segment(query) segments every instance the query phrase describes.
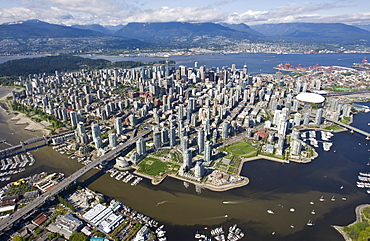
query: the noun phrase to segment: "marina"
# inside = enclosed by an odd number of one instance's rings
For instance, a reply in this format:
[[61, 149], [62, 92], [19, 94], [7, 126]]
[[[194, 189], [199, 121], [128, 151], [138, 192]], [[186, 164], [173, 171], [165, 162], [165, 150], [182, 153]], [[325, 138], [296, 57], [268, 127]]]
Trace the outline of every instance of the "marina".
[[[225, 232], [222, 226], [210, 230], [210, 235], [204, 233], [206, 232], [204, 230], [203, 233], [197, 232], [195, 234], [194, 238], [199, 241], [208, 241], [212, 240], [221, 241], [237, 241], [242, 239], [245, 235], [243, 231], [236, 225], [238, 224], [233, 224], [235, 225], [231, 225]], [[206, 227], [205, 230], [207, 230]]]
[[11, 179], [11, 175], [13, 175], [26, 171], [26, 166], [30, 166], [34, 165], [35, 161], [35, 159], [31, 153], [27, 152], [28, 153], [16, 155], [12, 157], [5, 158], [0, 160], [0, 182], [8, 181]]
[[130, 173], [129, 171], [120, 171], [114, 168], [107, 170], [107, 172], [111, 178], [114, 178], [119, 181], [120, 180], [122, 180], [122, 182], [127, 183], [131, 181], [133, 181], [129, 184], [132, 186], [135, 186], [139, 184], [143, 179], [143, 178]]

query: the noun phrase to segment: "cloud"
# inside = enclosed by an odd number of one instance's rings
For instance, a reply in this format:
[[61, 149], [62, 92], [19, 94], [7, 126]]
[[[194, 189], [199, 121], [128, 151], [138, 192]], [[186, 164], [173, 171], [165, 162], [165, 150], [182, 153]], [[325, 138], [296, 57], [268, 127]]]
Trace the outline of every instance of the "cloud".
[[293, 3], [276, 8], [264, 11], [257, 11], [249, 10], [241, 12], [225, 12], [222, 7], [217, 7], [235, 1], [233, 0], [221, 0], [212, 5], [201, 7], [178, 7], [172, 8], [165, 6], [154, 9], [148, 9], [144, 10], [140, 1], [130, 1], [130, 3], [122, 0], [21, 0], [20, 2], [22, 7], [6, 8], [0, 8], [0, 23], [23, 20], [36, 19], [53, 23], [69, 25], [78, 24], [91, 24], [112, 25], [125, 24], [129, 22], [168, 22], [172, 21], [183, 22], [224, 22], [237, 24], [242, 23], [251, 25], [256, 24], [290, 22], [328, 22], [357, 23], [370, 23], [370, 12], [341, 14], [341, 15], [327, 14], [335, 9], [347, 7], [349, 3], [345, 2], [341, 5], [336, 3], [320, 3], [318, 4], [306, 3], [297, 4]]
[[162, 7], [155, 10], [149, 10], [140, 12], [130, 16], [123, 21], [128, 22], [168, 22], [172, 21], [183, 22], [218, 22], [226, 20], [225, 13], [222, 11], [214, 8], [206, 7], [184, 8], [176, 8]]
[[32, 9], [21, 7], [14, 8], [0, 8], [0, 23], [4, 23], [17, 21], [34, 19], [38, 19], [52, 23], [59, 23], [62, 21], [73, 21], [73, 16], [67, 12], [54, 7], [48, 9], [42, 8], [36, 8]]

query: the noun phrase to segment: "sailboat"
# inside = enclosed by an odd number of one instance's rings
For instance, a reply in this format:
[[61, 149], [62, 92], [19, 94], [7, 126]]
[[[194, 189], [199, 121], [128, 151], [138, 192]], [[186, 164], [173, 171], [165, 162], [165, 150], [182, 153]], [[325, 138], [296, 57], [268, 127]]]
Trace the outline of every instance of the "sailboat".
[[311, 219], [307, 222], [307, 226], [314, 226], [314, 224], [312, 220]]

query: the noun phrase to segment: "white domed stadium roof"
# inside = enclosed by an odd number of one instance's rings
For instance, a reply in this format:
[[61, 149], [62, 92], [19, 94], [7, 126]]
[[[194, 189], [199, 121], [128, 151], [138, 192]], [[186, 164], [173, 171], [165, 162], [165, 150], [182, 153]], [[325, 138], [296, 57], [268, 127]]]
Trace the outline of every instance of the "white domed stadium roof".
[[297, 100], [308, 103], [313, 103], [317, 104], [321, 103], [325, 101], [325, 98], [321, 95], [314, 93], [301, 93], [296, 96]]

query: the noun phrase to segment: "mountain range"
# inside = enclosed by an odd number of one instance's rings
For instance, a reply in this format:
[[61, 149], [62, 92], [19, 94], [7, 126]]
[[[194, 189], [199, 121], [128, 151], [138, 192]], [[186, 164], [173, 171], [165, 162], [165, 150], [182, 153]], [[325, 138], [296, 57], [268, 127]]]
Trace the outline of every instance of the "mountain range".
[[0, 25], [0, 54], [54, 53], [77, 52], [108, 52], [139, 48], [150, 49], [188, 48], [195, 47], [221, 49], [245, 42], [251, 43], [256, 42], [260, 43], [286, 41], [302, 43], [313, 43], [319, 45], [331, 45], [335, 44], [346, 45], [370, 45], [370, 25], [353, 26], [339, 23], [288, 23], [255, 25], [249, 26], [245, 24], [169, 22], [157, 23], [131, 23], [121, 26], [81, 25], [65, 26], [52, 24], [37, 20], [30, 20], [25, 22], [8, 23]]

